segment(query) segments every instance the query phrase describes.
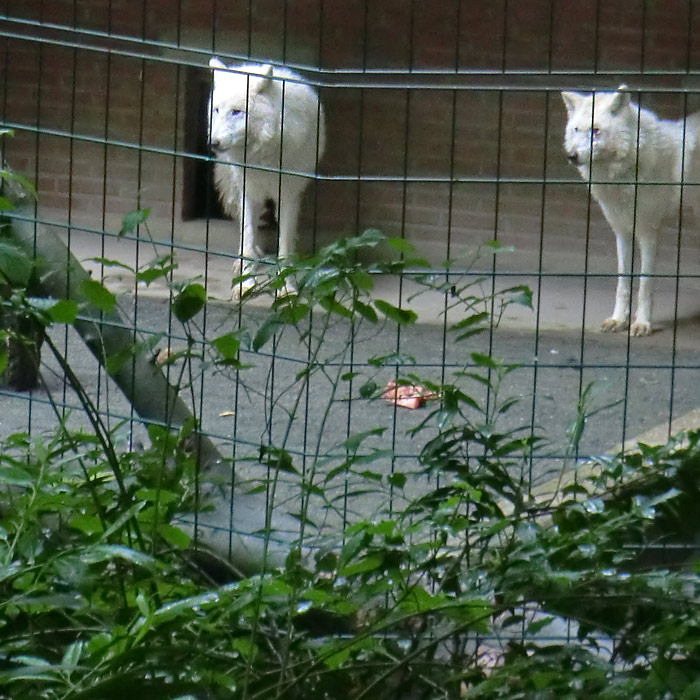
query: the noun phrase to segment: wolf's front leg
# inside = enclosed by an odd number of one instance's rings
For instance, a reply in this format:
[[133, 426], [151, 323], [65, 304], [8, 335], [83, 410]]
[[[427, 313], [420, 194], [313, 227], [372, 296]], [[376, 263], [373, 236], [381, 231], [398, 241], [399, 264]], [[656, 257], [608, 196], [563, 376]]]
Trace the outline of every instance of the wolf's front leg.
[[283, 258], [287, 257], [294, 252], [296, 239], [301, 197], [301, 192], [296, 181], [284, 180], [278, 209], [279, 237], [278, 257]]
[[[255, 208], [249, 197], [242, 198], [239, 212], [241, 212], [239, 258], [233, 265], [233, 277], [252, 274], [254, 270], [254, 260], [257, 252], [255, 240]], [[233, 291], [234, 297], [239, 297], [256, 283], [252, 276], [235, 284]]]
[[[294, 182], [284, 189], [283, 188], [278, 211], [278, 229], [279, 233], [278, 254], [278, 258], [282, 259], [286, 258], [294, 252], [296, 240], [301, 196], [301, 192]], [[283, 293], [288, 294], [294, 291], [287, 279], [283, 289]]]
[[626, 328], [629, 319], [631, 292], [631, 265], [632, 257], [631, 234], [623, 232], [615, 232], [617, 252], [617, 271], [618, 275], [614, 309], [612, 316], [604, 321], [602, 325], [602, 330], [615, 332]]
[[648, 336], [652, 331], [651, 321], [653, 296], [653, 273], [656, 255], [657, 243], [657, 234], [653, 233], [640, 233], [638, 237], [641, 255], [641, 265], [637, 307], [635, 318], [630, 328], [631, 335], [638, 336]]

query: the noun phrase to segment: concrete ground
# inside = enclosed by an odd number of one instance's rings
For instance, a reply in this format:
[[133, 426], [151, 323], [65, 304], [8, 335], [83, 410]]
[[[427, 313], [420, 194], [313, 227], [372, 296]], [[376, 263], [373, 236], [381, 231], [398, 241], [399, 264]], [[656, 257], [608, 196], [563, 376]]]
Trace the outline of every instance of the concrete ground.
[[[340, 319], [322, 331], [316, 325], [309, 337], [322, 333], [324, 347], [307, 385], [299, 374], [316, 346], [290, 329], [258, 353], [243, 353], [242, 360], [253, 365], [239, 374], [196, 362], [182, 374], [183, 397], [193, 401], [204, 429], [220, 442], [224, 454], [242, 461], [238, 474], [254, 479], [265, 474], [256, 461], [260, 445], [269, 442], [288, 449], [298, 470], [316, 470], [318, 483], [341, 461], [347, 436], [383, 427], [384, 433], [367, 438], [366, 448], [392, 450], [395, 458], [384, 457], [363, 467], [384, 474], [391, 470], [411, 472], [419, 468], [416, 459], [430, 431], [407, 434], [430, 414], [431, 407], [413, 411], [393, 407], [379, 398], [360, 398], [359, 387], [371, 379], [380, 388], [394, 376], [394, 368], [367, 365], [368, 358], [398, 352], [413, 358], [407, 370], [432, 381], [456, 381], [481, 405], [492, 409], [514, 396], [519, 402], [499, 419], [499, 428], [546, 437], [538, 453], [524, 468], [534, 483], [547, 483], [562, 465], [573, 466], [576, 457], [606, 453], [642, 435], [664, 442], [671, 430], [697, 426], [700, 404], [698, 377], [700, 370], [700, 279], [684, 277], [679, 284], [677, 304], [675, 278], [658, 279], [655, 312], [657, 330], [649, 338], [628, 338], [626, 334], [602, 334], [598, 325], [611, 311], [615, 279], [608, 275], [615, 266], [611, 241], [611, 260], [599, 261], [590, 277], [548, 269], [543, 276], [513, 272], [514, 261], [498, 261], [492, 278], [490, 260], [480, 261], [484, 290], [527, 284], [534, 292], [533, 308], [508, 306], [497, 328], [458, 344], [444, 329], [444, 296], [432, 292], [413, 297], [417, 286], [407, 278], [400, 287], [394, 279], [377, 278], [375, 296], [397, 303], [399, 299], [419, 314], [418, 324], [400, 329], [366, 327], [352, 339], [348, 325]], [[218, 299], [194, 320], [190, 333], [213, 338], [245, 325], [255, 331], [267, 314], [265, 303], [255, 302], [241, 312], [230, 301], [230, 256], [205, 255], [201, 250], [180, 250], [175, 278], [206, 280], [209, 295]], [[45, 389], [26, 395], [0, 393], [0, 437], [22, 429], [41, 434], [55, 427], [58, 414], [68, 413], [71, 424], [86, 424], [74, 393], [66, 388], [57, 364], [45, 355]], [[147, 334], [164, 334], [155, 346], [165, 348], [169, 334], [174, 351], [186, 347], [186, 330], [170, 316], [165, 285], [136, 286], [132, 275], [119, 267], [106, 268], [107, 284], [118, 294], [125, 317]], [[142, 429], [129, 430], [130, 408], [73, 332], [58, 327], [51, 332], [114, 430], [137, 441], [145, 439]], [[72, 232], [71, 249], [98, 276], [102, 271], [96, 256], [141, 265], [156, 254], [150, 244]], [[373, 497], [366, 478], [359, 475], [347, 481], [338, 477], [331, 483], [338, 501], [319, 509], [318, 517], [336, 518], [355, 510], [366, 517], [387, 502]], [[471, 352], [490, 353], [518, 366], [504, 378], [496, 392], [458, 375], [469, 367]], [[575, 455], [568, 444], [567, 432], [576, 417], [578, 397], [589, 382], [593, 384], [586, 428]], [[172, 381], [184, 366], [179, 363], [170, 368]], [[584, 270], [581, 260], [569, 263], [572, 270]], [[299, 495], [290, 484], [287, 492], [292, 502]]]

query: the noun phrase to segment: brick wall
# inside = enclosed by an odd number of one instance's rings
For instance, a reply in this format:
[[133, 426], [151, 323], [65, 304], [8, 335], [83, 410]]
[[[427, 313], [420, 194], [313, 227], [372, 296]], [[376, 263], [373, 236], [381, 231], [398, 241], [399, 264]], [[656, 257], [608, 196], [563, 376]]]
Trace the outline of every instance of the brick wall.
[[[350, 180], [321, 180], [305, 202], [304, 227], [314, 230], [318, 243], [371, 226], [412, 239], [436, 260], [493, 236], [542, 256], [545, 265], [557, 266], [560, 255], [585, 251], [588, 213], [585, 186], [543, 182], [577, 178], [560, 151], [565, 114], [557, 88], [615, 86], [623, 77], [634, 87], [692, 90], [700, 86], [681, 74], [700, 66], [699, 4], [682, 0], [609, 0], [586, 3], [570, 0], [433, 0], [429, 2], [398, 0], [257, 0], [246, 2], [150, 0], [141, 4], [123, 0], [51, 0], [7, 0], [7, 16], [45, 23], [40, 27], [0, 21], [4, 32], [40, 36], [47, 41], [5, 37], [0, 52], [3, 121], [19, 126], [4, 148], [11, 163], [36, 179], [42, 209], [98, 229], [138, 206], [150, 206], [161, 230], [179, 232], [183, 193], [183, 158], [171, 154], [186, 151], [186, 63], [204, 66], [211, 52], [245, 54], [325, 69], [328, 73], [310, 74], [327, 85], [320, 89], [328, 117], [328, 146], [321, 170], [327, 176], [348, 176]], [[397, 78], [398, 89], [343, 87], [337, 69], [415, 71]], [[681, 92], [644, 94], [643, 103], [670, 117], [682, 115], [687, 105]], [[590, 211], [592, 250], [610, 261], [609, 235], [596, 207]], [[353, 182], [357, 176], [453, 179], [457, 182]], [[428, 79], [420, 71], [452, 71], [490, 71], [492, 74]], [[80, 35], [45, 26], [49, 23], [113, 34], [112, 38]], [[87, 50], [85, 44], [142, 54], [146, 57]], [[201, 49], [201, 54], [148, 44], [141, 40]], [[410, 84], [428, 84], [432, 89], [404, 89]], [[388, 80], [393, 76], [369, 76], [365, 82]], [[56, 46], [61, 39], [82, 45]], [[526, 73], [552, 71], [549, 78]], [[113, 35], [133, 37], [137, 42], [122, 41]], [[498, 75], [503, 69], [521, 74]]]

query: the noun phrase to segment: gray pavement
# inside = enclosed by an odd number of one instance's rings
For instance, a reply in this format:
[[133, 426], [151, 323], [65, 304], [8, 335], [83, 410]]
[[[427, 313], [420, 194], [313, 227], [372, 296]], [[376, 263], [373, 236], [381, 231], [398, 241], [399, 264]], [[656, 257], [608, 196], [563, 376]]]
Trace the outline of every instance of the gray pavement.
[[[594, 383], [592, 410], [611, 405], [590, 417], [580, 445], [581, 454], [599, 454], [653, 427], [664, 424], [698, 407], [699, 353], [678, 340], [673, 348], [674, 333], [665, 329], [649, 339], [628, 339], [624, 336], [569, 329], [502, 327], [457, 344], [447, 334], [436, 312], [431, 321], [400, 329], [366, 327], [351, 341], [348, 325], [340, 319], [325, 329], [313, 328], [311, 347], [290, 327], [275, 344], [271, 341], [258, 353], [244, 352], [240, 359], [251, 366], [238, 373], [194, 360], [181, 379], [183, 397], [193, 401], [205, 431], [217, 437], [226, 453], [236, 447], [238, 456], [256, 454], [260, 444], [270, 441], [291, 451], [302, 468], [329, 452], [338, 453], [347, 435], [384, 427], [383, 436], [369, 439], [367, 446], [393, 449], [397, 456], [394, 467], [416, 469], [415, 459], [424, 441], [423, 433], [411, 438], [406, 432], [424, 419], [432, 408], [416, 410], [396, 409], [378, 398], [361, 398], [359, 388], [370, 379], [380, 388], [394, 376], [394, 368], [367, 365], [368, 358], [399, 352], [412, 360], [404, 369], [434, 382], [457, 382], [484, 407], [516, 396], [519, 402], [498, 421], [502, 430], [517, 429], [543, 436], [548, 440], [541, 449], [544, 464], [551, 465], [551, 456], [566, 453], [566, 431], [576, 416], [578, 394], [588, 383]], [[57, 327], [52, 334], [112, 427], [130, 416], [129, 407], [116, 387], [99, 372], [96, 363], [74, 332]], [[4, 391], [0, 397], [0, 433], [4, 436], [17, 430], [50, 431], [58, 419], [44, 389], [25, 396]], [[168, 331], [173, 335], [172, 350], [185, 348], [184, 328], [174, 320], [170, 326], [167, 300], [139, 295], [137, 306], [129, 296], [120, 301], [137, 326], [152, 334], [164, 333], [156, 347], [165, 348]], [[255, 306], [245, 311], [240, 319], [232, 307], [212, 304], [197, 324], [210, 339], [241, 326], [256, 329], [267, 311]], [[496, 396], [476, 382], [456, 376], [471, 365], [470, 352], [488, 353], [518, 366], [505, 377]], [[68, 407], [71, 424], [87, 424], [72, 391], [66, 388], [55, 362], [44, 352], [46, 364], [43, 375], [54, 402]], [[323, 334], [323, 348], [307, 384], [298, 376], [317, 344], [315, 333]], [[181, 361], [170, 367], [171, 381], [176, 381], [183, 366]], [[534, 479], [546, 477], [535, 462]], [[352, 371], [357, 373], [351, 382], [340, 377]], [[377, 468], [390, 469], [392, 464], [384, 459]], [[467, 413], [477, 422], [482, 418], [473, 410]], [[144, 440], [143, 432], [135, 430], [136, 438]]]
[[[567, 431], [577, 414], [577, 402], [583, 388], [592, 383], [590, 415], [579, 448], [579, 457], [608, 453], [618, 445], [653, 428], [662, 440], [668, 433], [671, 422], [697, 416], [700, 333], [700, 299], [698, 279], [683, 279], [677, 302], [674, 280], [659, 279], [656, 312], [658, 331], [648, 338], [631, 340], [624, 334], [602, 334], [598, 329], [612, 302], [614, 279], [597, 276], [504, 274], [501, 269], [494, 282], [496, 288], [526, 283], [535, 291], [534, 310], [521, 306], [507, 307], [499, 327], [458, 344], [445, 330], [443, 297], [433, 292], [411, 299], [415, 289], [409, 280], [401, 286], [401, 300], [420, 314], [417, 325], [402, 328], [365, 326], [354, 337], [342, 318], [323, 328], [319, 314], [305, 334], [288, 327], [280, 338], [265, 345], [261, 352], [243, 352], [241, 359], [252, 366], [239, 372], [214, 367], [207, 356], [186, 366], [181, 361], [168, 368], [173, 382], [180, 376], [183, 397], [194, 405], [204, 430], [216, 438], [225, 456], [236, 456], [238, 479], [265, 477], [265, 470], [255, 461], [261, 444], [272, 444], [290, 451], [296, 468], [323, 484], [325, 475], [342, 462], [347, 436], [383, 427], [382, 434], [369, 437], [363, 447], [393, 452], [360, 468], [386, 475], [393, 470], [413, 472], [418, 469], [417, 457], [428, 436], [436, 433], [434, 424], [412, 437], [409, 432], [432, 412], [431, 406], [414, 411], [393, 407], [376, 396], [362, 398], [359, 387], [371, 380], [380, 388], [394, 376], [395, 368], [369, 365], [367, 359], [396, 352], [412, 359], [405, 369], [434, 382], [456, 382], [482, 406], [492, 408], [515, 396], [517, 403], [499, 419], [496, 429], [546, 437], [532, 463], [532, 482], [547, 482], [567, 454]], [[25, 429], [36, 435], [54, 430], [60, 415], [72, 426], [88, 426], [74, 393], [66, 386], [55, 362], [44, 352], [46, 389], [20, 395], [0, 391], [0, 437]], [[209, 293], [225, 301], [209, 304], [190, 329], [196, 341], [203, 334], [210, 339], [243, 326], [255, 330], [268, 313], [264, 303], [255, 302], [240, 312], [227, 300], [230, 257], [212, 257], [203, 265], [204, 253], [181, 254], [178, 275], [186, 280], [206, 271]], [[73, 331], [55, 327], [51, 333], [109, 424], [127, 445], [145, 443], [146, 435], [137, 423], [130, 423], [130, 408]], [[121, 271], [110, 271], [109, 285], [118, 293], [125, 316], [148, 336], [163, 335], [155, 345], [178, 351], [186, 346], [186, 330], [170, 316], [164, 287], [136, 288], [132, 279]], [[329, 492], [336, 500], [312, 513], [316, 522], [369, 515], [388, 504], [370, 480], [354, 474], [348, 481], [340, 474], [329, 483]], [[496, 394], [459, 373], [471, 369], [470, 352], [489, 353], [516, 367], [502, 381]], [[376, 295], [397, 303], [400, 291], [394, 279], [377, 279]], [[279, 487], [279, 497], [288, 497], [292, 511], [300, 496], [293, 477]], [[114, 241], [104, 255], [128, 261], [126, 241]], [[303, 374], [320, 338], [322, 346], [307, 382]], [[412, 477], [405, 494], [409, 497], [424, 488], [425, 481]], [[94, 256], [89, 240], [81, 249], [83, 258]], [[472, 408], [466, 412], [475, 423], [483, 419]], [[491, 277], [485, 276], [484, 286], [490, 289]]]

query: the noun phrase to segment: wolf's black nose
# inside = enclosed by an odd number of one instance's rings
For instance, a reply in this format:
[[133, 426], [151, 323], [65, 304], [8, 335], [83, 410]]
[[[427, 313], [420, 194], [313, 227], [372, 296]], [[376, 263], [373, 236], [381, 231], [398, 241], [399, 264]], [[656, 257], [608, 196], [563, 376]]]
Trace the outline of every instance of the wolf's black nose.
[[567, 154], [567, 158], [572, 164], [577, 165], [578, 163], [578, 154], [575, 152]]
[[213, 140], [209, 141], [209, 148], [213, 151], [218, 151], [220, 147], [220, 141], [216, 140]]

